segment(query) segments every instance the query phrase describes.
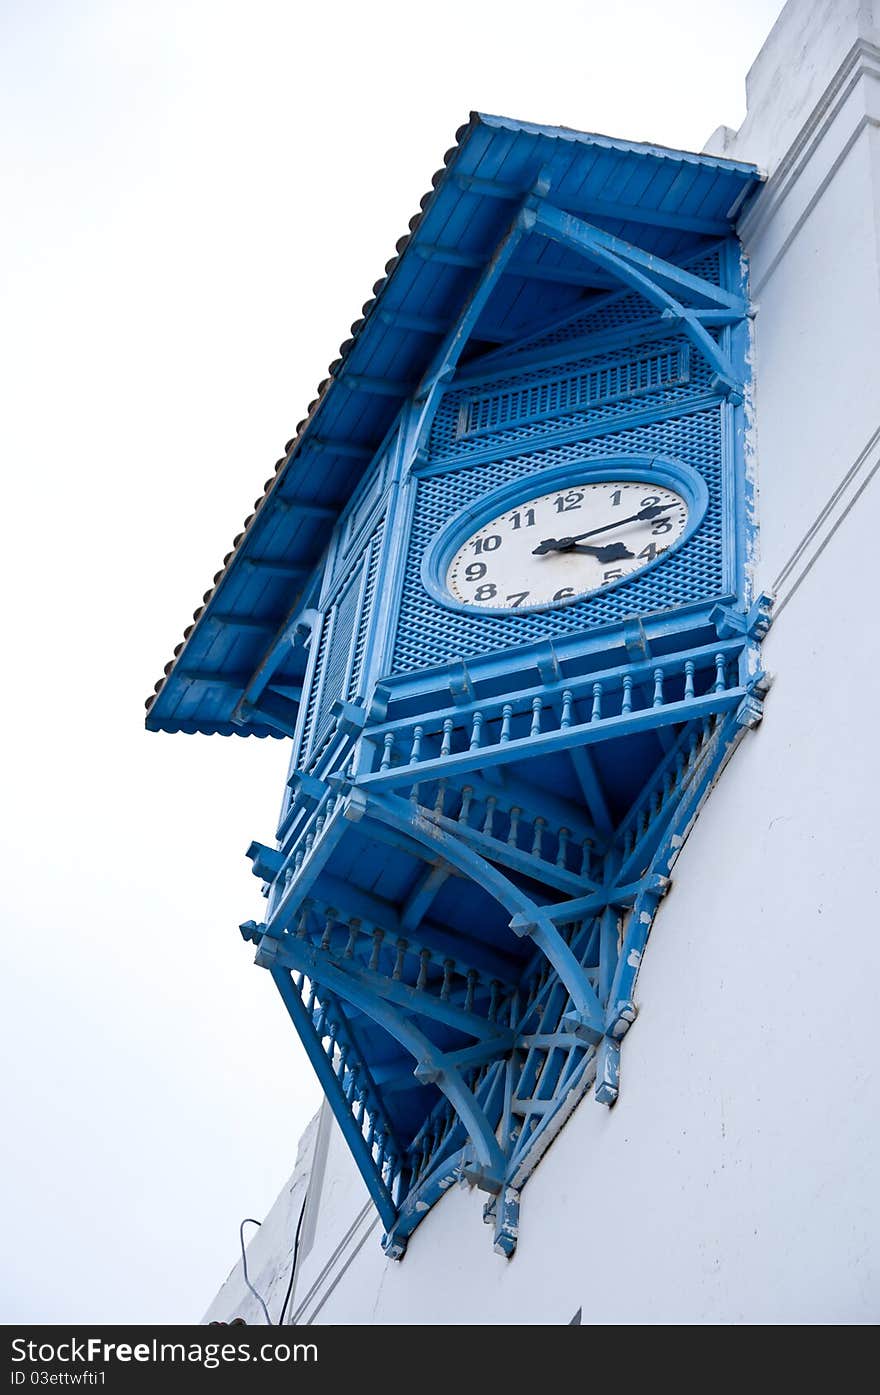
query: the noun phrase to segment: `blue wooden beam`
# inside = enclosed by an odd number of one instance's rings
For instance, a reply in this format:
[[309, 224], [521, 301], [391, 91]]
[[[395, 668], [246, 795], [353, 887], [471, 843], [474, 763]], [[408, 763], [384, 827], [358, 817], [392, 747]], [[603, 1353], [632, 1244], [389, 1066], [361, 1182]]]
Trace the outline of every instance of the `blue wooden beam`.
[[245, 570], [257, 573], [272, 574], [292, 580], [304, 578], [313, 570], [311, 566], [280, 559], [259, 558], [247, 556], [242, 558], [241, 565]]
[[[731, 223], [725, 220], [704, 218], [694, 215], [667, 212], [661, 209], [653, 209], [617, 201], [565, 198], [566, 211], [583, 218], [596, 216], [618, 221], [630, 222], [677, 231], [689, 232], [708, 237], [723, 237], [731, 235]], [[465, 191], [509, 202], [520, 202], [527, 192], [521, 185], [472, 175], [460, 174], [454, 176], [455, 182]]]
[[372, 460], [380, 445], [364, 445], [345, 440], [310, 435], [304, 445], [310, 450], [321, 451], [367, 463]]
[[273, 620], [260, 618], [250, 615], [237, 615], [229, 613], [212, 612], [204, 617], [207, 622], [225, 628], [236, 628], [257, 631], [261, 633], [269, 633], [274, 632], [277, 623]]
[[748, 305], [744, 298], [702, 277], [580, 219], [574, 219], [562, 210], [545, 205], [544, 231], [550, 229], [563, 235], [567, 241], [572, 234], [579, 238], [585, 237], [592, 248], [600, 248], [644, 271], [651, 280], [663, 286], [684, 290], [703, 297], [713, 306], [721, 306], [736, 312], [740, 319], [747, 315]]
[[[738, 300], [709, 283], [691, 276], [672, 264], [650, 256], [586, 223], [556, 209], [544, 206], [538, 212], [538, 231], [604, 267], [660, 309], [669, 309], [681, 323], [682, 328], [713, 369], [720, 383], [730, 391], [741, 391], [742, 383], [731, 360], [689, 308], [680, 303], [661, 283], [674, 280], [677, 285], [686, 289], [689, 281], [699, 283], [715, 292], [715, 299]], [[742, 308], [745, 315], [745, 302], [738, 301]], [[620, 247], [627, 248], [625, 256]], [[646, 259], [653, 265], [645, 266]]]
[[388, 378], [354, 373], [345, 371], [338, 379], [339, 385], [355, 391], [362, 391], [376, 395], [403, 398], [409, 397], [415, 385], [414, 383], [393, 380]]
[[276, 938], [264, 933], [259, 946], [255, 962], [264, 968], [278, 964], [302, 972], [372, 1016], [371, 1005], [375, 999], [401, 1007], [408, 1013], [427, 1018], [470, 1036], [479, 1041], [495, 1043], [499, 1055], [509, 1049], [513, 1041], [513, 1032], [432, 993], [418, 989], [365, 967], [354, 960], [341, 962], [329, 951], [288, 935]]
[[552, 922], [542, 914], [542, 909], [492, 864], [468, 847], [456, 836], [439, 828], [410, 807], [408, 803], [393, 795], [368, 796], [368, 809], [371, 816], [408, 832], [418, 840], [433, 848], [502, 905], [517, 922], [520, 933], [528, 933], [542, 949], [559, 974], [574, 1001], [578, 1019], [577, 1027], [585, 1033], [601, 1036], [601, 1010], [594, 991], [575, 956]]
[[416, 402], [426, 400], [437, 386], [451, 376], [462, 352], [494, 288], [526, 231], [535, 224], [535, 216], [533, 208], [522, 207], [487, 261], [456, 319], [431, 361], [416, 391]]
[[389, 1191], [378, 1172], [372, 1154], [361, 1129], [353, 1116], [349, 1102], [315, 1031], [314, 1025], [288, 970], [282, 967], [274, 967], [269, 970], [309, 1058], [343, 1135], [386, 1229], [391, 1230], [397, 1219], [397, 1211]]
[[304, 610], [299, 599], [286, 614], [260, 658], [246, 686], [239, 706], [242, 710], [233, 714], [233, 720], [244, 713], [246, 705], [256, 706], [275, 673], [300, 636], [304, 637], [310, 634], [318, 617], [315, 610]]
[[600, 832], [606, 837], [611, 833], [613, 825], [608, 806], [590, 751], [585, 747], [573, 747], [569, 753], [576, 776], [591, 816]]
[[[416, 1062], [415, 1076], [424, 1083], [434, 1084], [446, 1095], [462, 1122], [473, 1144], [480, 1166], [480, 1173], [474, 1177], [476, 1184], [490, 1190], [498, 1190], [503, 1182], [506, 1161], [484, 1112], [462, 1078], [459, 1071], [408, 1018], [388, 1001], [365, 988], [347, 971], [345, 976], [348, 981], [340, 991], [343, 996], [358, 1006], [412, 1055]], [[282, 956], [291, 954], [291, 946], [280, 952], [277, 941], [267, 944], [263, 939], [255, 959], [258, 964], [275, 969]], [[317, 980], [333, 988], [326, 976]], [[339, 971], [330, 969], [334, 979]], [[512, 1042], [512, 1032], [505, 1035]]]

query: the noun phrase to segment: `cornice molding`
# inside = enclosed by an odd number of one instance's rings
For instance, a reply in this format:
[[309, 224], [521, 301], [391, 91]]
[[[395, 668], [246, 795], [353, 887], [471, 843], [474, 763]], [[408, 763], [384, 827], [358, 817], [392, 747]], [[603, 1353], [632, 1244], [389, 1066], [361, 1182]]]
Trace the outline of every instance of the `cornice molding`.
[[[746, 243], [755, 238], [774, 217], [793, 189], [851, 95], [863, 78], [880, 80], [880, 46], [861, 37], [853, 44], [776, 169], [752, 204], [739, 221], [737, 230]], [[865, 126], [880, 124], [876, 118], [865, 112], [848, 139], [820, 187], [816, 192], [786, 242], [786, 248]]]

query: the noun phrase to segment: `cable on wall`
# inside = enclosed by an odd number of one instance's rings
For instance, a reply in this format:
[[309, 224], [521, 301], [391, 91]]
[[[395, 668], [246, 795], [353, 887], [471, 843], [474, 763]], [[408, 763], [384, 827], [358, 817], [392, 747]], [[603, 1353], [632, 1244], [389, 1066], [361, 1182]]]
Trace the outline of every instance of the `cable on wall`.
[[246, 1217], [240, 1223], [240, 1244], [241, 1250], [244, 1282], [249, 1290], [258, 1301], [264, 1313], [267, 1325], [272, 1325], [267, 1306], [263, 1298], [250, 1281], [248, 1273], [247, 1263], [243, 1232], [245, 1224], [251, 1223], [261, 1228], [262, 1222], [255, 1219]]
[[[303, 1200], [296, 1228], [291, 1269], [287, 1289], [278, 1322], [279, 1326], [284, 1324], [286, 1312], [291, 1298], [296, 1273], [301, 1231], [309, 1194], [309, 1187], [307, 1183]], [[291, 1325], [296, 1325], [294, 1320]]]

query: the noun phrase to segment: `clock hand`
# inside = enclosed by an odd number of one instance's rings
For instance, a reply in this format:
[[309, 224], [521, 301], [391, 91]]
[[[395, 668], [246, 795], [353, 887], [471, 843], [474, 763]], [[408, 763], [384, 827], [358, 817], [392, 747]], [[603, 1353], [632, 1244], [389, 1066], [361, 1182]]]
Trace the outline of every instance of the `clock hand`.
[[650, 520], [676, 505], [673, 503], [644, 506], [639, 512], [625, 518], [579, 534], [559, 539], [543, 539], [533, 551], [533, 555], [543, 555], [551, 551], [566, 551], [582, 539], [613, 530], [631, 522]]
[[635, 554], [631, 551], [620, 541], [605, 545], [593, 545], [578, 543], [574, 543], [564, 551], [595, 556], [599, 562], [605, 563], [634, 558]]

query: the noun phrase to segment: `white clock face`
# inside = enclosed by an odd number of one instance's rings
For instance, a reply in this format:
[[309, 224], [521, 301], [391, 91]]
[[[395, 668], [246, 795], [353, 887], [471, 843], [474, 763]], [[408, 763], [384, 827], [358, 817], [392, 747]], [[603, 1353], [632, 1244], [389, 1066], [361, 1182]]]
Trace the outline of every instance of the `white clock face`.
[[679, 541], [687, 525], [688, 505], [677, 492], [652, 482], [607, 479], [572, 486], [538, 496], [505, 511], [479, 529], [458, 549], [448, 567], [446, 580], [449, 591], [461, 603], [478, 608], [509, 609], [560, 604], [584, 596], [637, 573]]

